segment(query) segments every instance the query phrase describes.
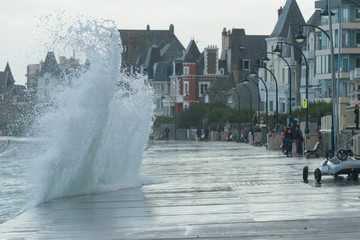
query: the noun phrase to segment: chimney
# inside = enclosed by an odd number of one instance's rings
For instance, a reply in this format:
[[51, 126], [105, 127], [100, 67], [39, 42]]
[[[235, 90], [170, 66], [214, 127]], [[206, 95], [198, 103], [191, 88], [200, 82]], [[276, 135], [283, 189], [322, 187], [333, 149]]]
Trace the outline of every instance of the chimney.
[[175, 39], [174, 30], [174, 25], [172, 24], [171, 23], [169, 27], [170, 35], [170, 36], [172, 40]]
[[151, 39], [150, 29], [150, 25], [148, 24], [146, 27], [146, 40], [150, 41]]
[[283, 9], [281, 6], [278, 10], [278, 16], [279, 18], [281, 14], [283, 10]]
[[222, 35], [224, 36], [228, 35], [227, 34], [226, 28], [223, 28]]

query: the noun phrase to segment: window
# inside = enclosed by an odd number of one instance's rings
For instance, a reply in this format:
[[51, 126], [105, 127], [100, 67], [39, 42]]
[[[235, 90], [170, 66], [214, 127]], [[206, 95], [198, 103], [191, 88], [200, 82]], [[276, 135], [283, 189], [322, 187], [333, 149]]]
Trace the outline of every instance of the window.
[[270, 111], [271, 111], [275, 110], [273, 108], [273, 101], [270, 101]]
[[189, 82], [185, 81], [184, 82], [184, 96], [189, 96]]
[[344, 8], [343, 11], [343, 22], [347, 23], [348, 21], [349, 23], [349, 13], [348, 8]]
[[356, 45], [358, 45], [359, 47], [360, 41], [360, 31], [356, 31], [355, 36], [355, 41]]
[[342, 68], [341, 72], [348, 72], [349, 70], [348, 64], [349, 60], [348, 58], [343, 58], [343, 61]]
[[183, 107], [184, 105], [184, 109], [188, 109], [189, 107], [189, 102], [184, 102]]
[[155, 92], [160, 93], [164, 93], [165, 91], [165, 84], [161, 83], [162, 84], [156, 83], [154, 85], [155, 89]]
[[356, 57], [356, 61], [355, 59], [356, 63], [355, 67], [357, 68], [360, 68], [360, 58], [358, 57]]
[[184, 67], [184, 75], [189, 75], [189, 67]]
[[206, 82], [208, 83], [200, 83], [199, 88], [199, 92], [200, 90], [199, 95], [200, 96], [201, 96], [206, 93], [207, 90], [210, 84], [211, 83]]
[[243, 60], [243, 70], [250, 70], [250, 60]]
[[355, 14], [356, 20], [360, 20], [360, 9], [358, 8], [354, 11], [356, 11]]
[[233, 99], [232, 95], [228, 95], [230, 96], [227, 96], [227, 103], [229, 104], [233, 104]]

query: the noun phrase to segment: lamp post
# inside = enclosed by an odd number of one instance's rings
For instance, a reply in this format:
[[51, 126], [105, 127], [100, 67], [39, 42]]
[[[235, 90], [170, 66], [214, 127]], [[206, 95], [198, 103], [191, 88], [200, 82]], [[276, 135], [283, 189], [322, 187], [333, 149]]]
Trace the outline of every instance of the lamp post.
[[[220, 115], [221, 113], [220, 120], [222, 125], [223, 123], [223, 106], [224, 102], [222, 97], [220, 93], [218, 92], [220, 91], [216, 91], [217, 97], [218, 95], [221, 101], [221, 103], [220, 107], [221, 111]], [[209, 88], [208, 90], [207, 88], [206, 94], [210, 99], [209, 95]], [[223, 87], [221, 90], [222, 93], [225, 93], [226, 90]], [[212, 89], [210, 89], [210, 90], [214, 90]]]
[[241, 82], [239, 83], [246, 87], [247, 90], [249, 94], [250, 100], [250, 110], [249, 114], [250, 116], [249, 120], [250, 120], [249, 122], [250, 126], [250, 130], [252, 133], [252, 99], [251, 92], [248, 86], [246, 85], [248, 82], [239, 81]]
[[[289, 84], [289, 104], [289, 119], [291, 119], [292, 115], [292, 103], [291, 105], [292, 99], [292, 90], [291, 85], [292, 87], [291, 81], [292, 83], [291, 76], [291, 67], [287, 60], [282, 56], [280, 55], [278, 51], [274, 51], [276, 50], [276, 48], [272, 51], [274, 52], [267, 52], [267, 53], [278, 56], [280, 58], [285, 62], [288, 67], [289, 71], [288, 70]], [[270, 59], [265, 55], [262, 60], [269, 61]]]
[[177, 126], [176, 119], [176, 103], [174, 99], [174, 98], [169, 95], [168, 94], [163, 94], [161, 98], [162, 102], [165, 98], [165, 96], [163, 95], [165, 95], [171, 98], [174, 103], [175, 107], [174, 112], [174, 139], [177, 140], [177, 131], [176, 124]]
[[[266, 136], [268, 133], [268, 90], [265, 82], [262, 78], [257, 75], [254, 77], [256, 77], [264, 84], [266, 95], [265, 105], [265, 109], [266, 115], [265, 114], [266, 128]], [[249, 81], [249, 79], [245, 78], [241, 81], [243, 81], [245, 83]], [[267, 139], [265, 139], [265, 142], [267, 142]]]
[[[334, 51], [333, 41], [331, 31], [330, 32], [330, 36], [326, 31], [319, 27], [311, 24], [302, 24], [300, 25], [299, 26], [299, 32], [296, 34], [295, 38], [297, 42], [302, 43], [306, 38], [302, 33], [300, 30], [300, 27], [304, 27], [306, 26], [313, 27], [319, 30], [323, 33], [324, 33], [330, 42], [330, 46], [331, 64], [331, 78], [333, 90], [332, 99], [332, 116], [331, 137], [331, 149], [334, 153], [335, 151], [335, 142], [337, 142], [337, 138], [334, 133], [335, 133], [335, 126], [337, 126], [337, 120], [335, 124], [335, 119], [334, 115], [337, 110], [337, 102], [335, 97], [336, 89], [335, 72]], [[331, 19], [331, 15], [330, 13], [330, 17]]]
[[241, 124], [240, 117], [240, 96], [236, 88], [236, 85], [233, 85], [232, 88], [234, 92], [236, 92], [238, 99], [238, 136], [240, 140], [241, 132], [241, 128], [240, 130], [241, 125], [239, 124]]
[[[306, 68], [306, 81], [305, 79], [306, 83], [305, 91], [306, 97], [305, 95], [306, 100], [305, 115], [305, 122], [306, 124], [304, 133], [307, 134], [309, 133], [308, 120], [308, 79], [309, 71], [308, 62], [306, 57], [300, 48], [299, 48], [293, 44], [286, 42], [278, 42], [281, 44], [289, 45], [294, 47], [295, 49], [299, 51], [304, 59]], [[282, 50], [280, 48], [280, 55]]]
[[[276, 125], [276, 132], [278, 129], [278, 84], [277, 79], [272, 71], [265, 66], [264, 67], [264, 63], [263, 65], [258, 65], [259, 68], [263, 68], [269, 72], [273, 77], [275, 82], [276, 90], [276, 122], [275, 127]], [[253, 69], [249, 72], [249, 76], [251, 77], [255, 77], [257, 74]], [[263, 58], [262, 60], [265, 64], [271, 59], [266, 58]]]

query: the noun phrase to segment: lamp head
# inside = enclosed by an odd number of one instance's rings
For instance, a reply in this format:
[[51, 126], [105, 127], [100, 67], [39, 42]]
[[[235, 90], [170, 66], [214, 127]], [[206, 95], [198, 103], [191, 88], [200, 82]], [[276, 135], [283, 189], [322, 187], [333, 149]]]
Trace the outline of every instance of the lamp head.
[[240, 81], [244, 84], [248, 84], [249, 83], [249, 79], [245, 77]]
[[249, 72], [249, 74], [247, 74], [251, 77], [255, 77], [257, 75], [256, 71], [252, 68]]
[[271, 52], [275, 53], [278, 57], [280, 55], [282, 51], [279, 47], [279, 45], [276, 45], [275, 49]]
[[226, 92], [225, 88], [222, 88], [221, 92], [222, 90], [222, 93], [224, 93]]
[[262, 58], [262, 62], [266, 64], [267, 63], [271, 60], [266, 56], [268, 55], [266, 55]]
[[233, 91], [234, 90], [236, 89], [236, 85], [234, 84], [232, 87]]
[[295, 38], [296, 42], [301, 43], [303, 43], [306, 38], [302, 33], [300, 30], [296, 35]]
[[333, 16], [336, 14], [334, 13], [330, 10], [330, 14], [329, 12], [329, 8], [327, 3], [324, 9], [323, 8], [320, 14], [324, 19], [328, 19], [330, 15]]
[[161, 100], [165, 99], [165, 96], [163, 94], [161, 97]]

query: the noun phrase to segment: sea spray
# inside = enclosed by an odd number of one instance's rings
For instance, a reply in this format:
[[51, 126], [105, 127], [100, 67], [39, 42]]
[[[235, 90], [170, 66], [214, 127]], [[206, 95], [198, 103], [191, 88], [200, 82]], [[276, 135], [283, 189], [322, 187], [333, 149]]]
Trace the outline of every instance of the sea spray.
[[121, 59], [121, 45], [119, 33], [115, 25], [112, 21], [89, 19], [82, 17], [71, 18], [62, 12], [52, 16], [44, 17], [38, 27], [42, 32], [39, 36], [45, 41], [42, 45], [42, 49], [53, 51], [59, 55], [65, 55], [75, 51], [77, 57], [89, 64], [77, 74], [71, 75], [64, 74], [65, 81], [61, 81], [51, 90], [49, 99], [47, 99], [34, 127], [34, 131], [45, 140], [39, 148], [37, 155], [34, 159], [33, 170], [36, 188], [30, 206], [55, 198], [115, 190], [120, 188], [140, 186], [141, 182], [139, 176], [143, 150], [151, 130], [153, 110], [152, 92], [145, 76], [129, 76], [120, 71]]

